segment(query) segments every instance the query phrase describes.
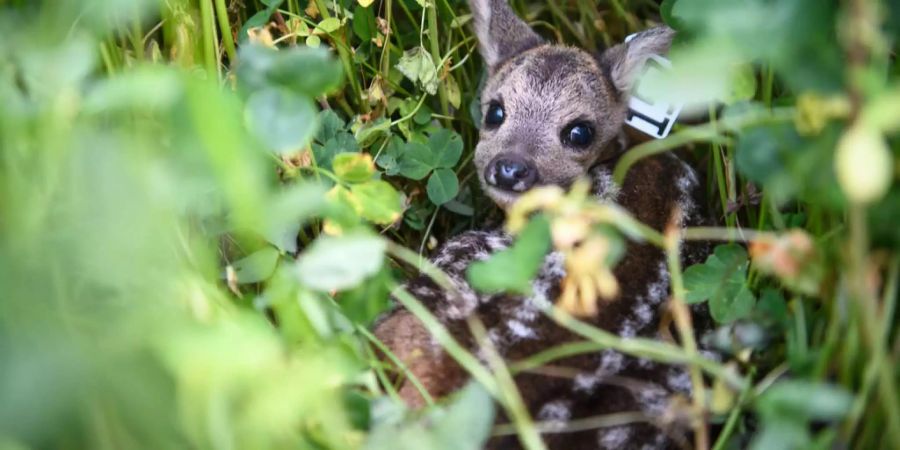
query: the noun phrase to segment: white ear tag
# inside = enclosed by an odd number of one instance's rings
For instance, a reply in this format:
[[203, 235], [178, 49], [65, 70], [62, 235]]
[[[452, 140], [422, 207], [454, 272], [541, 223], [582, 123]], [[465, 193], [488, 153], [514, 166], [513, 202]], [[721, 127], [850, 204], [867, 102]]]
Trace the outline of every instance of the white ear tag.
[[[672, 66], [670, 61], [658, 55], [651, 55], [641, 70], [641, 74], [634, 85], [629, 102], [629, 110], [627, 115], [626, 124], [657, 139], [665, 138], [669, 133], [683, 107], [683, 103], [671, 104], [665, 101], [655, 100], [646, 93], [646, 89], [641, 90], [641, 80], [645, 79], [650, 72], [665, 72], [670, 70]], [[636, 35], [632, 34], [625, 39], [626, 44]]]

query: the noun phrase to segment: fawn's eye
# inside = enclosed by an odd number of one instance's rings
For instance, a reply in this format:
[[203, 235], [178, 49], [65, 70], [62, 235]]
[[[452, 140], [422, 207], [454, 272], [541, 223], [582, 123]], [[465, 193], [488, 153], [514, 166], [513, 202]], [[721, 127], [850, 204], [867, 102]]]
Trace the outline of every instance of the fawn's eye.
[[505, 116], [505, 112], [503, 108], [500, 104], [496, 102], [492, 102], [489, 106], [486, 114], [484, 120], [485, 124], [492, 128], [496, 127], [500, 125], [504, 122]]
[[562, 141], [567, 144], [576, 147], [583, 148], [588, 146], [593, 140], [593, 136], [594, 132], [592, 127], [588, 124], [583, 122], [576, 122], [565, 128], [561, 136]]

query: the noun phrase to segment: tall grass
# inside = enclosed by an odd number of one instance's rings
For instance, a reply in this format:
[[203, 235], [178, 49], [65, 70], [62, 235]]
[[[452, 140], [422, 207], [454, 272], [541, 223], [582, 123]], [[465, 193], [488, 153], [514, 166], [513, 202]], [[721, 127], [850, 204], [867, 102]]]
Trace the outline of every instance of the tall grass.
[[[484, 74], [463, 1], [104, 0], [47, 2], [0, 1], [0, 102], [0, 405], [0, 448], [477, 448], [487, 435], [517, 432], [526, 448], [541, 448], [540, 425], [527, 416], [510, 375], [550, 364], [565, 356], [610, 349], [693, 368], [694, 398], [685, 411], [694, 417], [697, 448], [900, 448], [900, 410], [896, 308], [900, 270], [900, 188], [897, 183], [900, 88], [896, 55], [900, 8], [892, 2], [846, 0], [840, 6], [813, 1], [512, 1], [514, 8], [546, 38], [601, 50], [648, 26], [665, 22], [679, 31], [671, 91], [702, 105], [700, 117], [679, 125], [667, 139], [639, 144], [615, 168], [618, 181], [639, 158], [680, 148], [706, 173], [708, 197], [722, 227], [686, 230], [682, 237], [634, 227], [668, 252], [673, 281], [672, 306], [682, 344], [616, 336], [584, 324], [562, 310], [547, 311], [558, 323], [586, 339], [513, 362], [492, 358], [484, 367], [409, 295], [395, 286], [416, 267], [452, 288], [421, 256], [460, 230], [500, 224], [503, 215], [481, 194], [471, 159], [479, 124], [478, 91]], [[404, 367], [388, 367], [374, 356], [379, 343], [364, 329], [387, 307], [392, 290], [479, 383], [418, 414], [402, 408], [389, 382]], [[720, 363], [697, 355], [684, 302], [726, 305], [713, 341], [728, 356]], [[706, 280], [676, 262], [680, 239], [720, 240], [718, 253], [742, 262]], [[402, 162], [417, 150], [452, 156], [458, 144], [462, 154], [414, 175]], [[513, 422], [493, 427], [493, 398]], [[702, 300], [694, 294], [717, 282], [732, 286]], [[616, 424], [623, 417], [594, 417], [583, 427]]]

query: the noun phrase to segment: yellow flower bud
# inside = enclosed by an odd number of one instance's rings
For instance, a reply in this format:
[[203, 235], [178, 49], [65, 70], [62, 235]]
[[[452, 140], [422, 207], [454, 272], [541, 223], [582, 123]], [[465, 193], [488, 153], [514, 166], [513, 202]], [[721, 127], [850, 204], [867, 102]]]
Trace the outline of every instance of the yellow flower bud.
[[857, 123], [847, 129], [837, 144], [835, 159], [835, 169], [839, 185], [850, 200], [857, 203], [870, 203], [878, 200], [884, 195], [890, 186], [893, 175], [893, 169], [892, 156], [883, 136], [876, 130], [861, 123]]

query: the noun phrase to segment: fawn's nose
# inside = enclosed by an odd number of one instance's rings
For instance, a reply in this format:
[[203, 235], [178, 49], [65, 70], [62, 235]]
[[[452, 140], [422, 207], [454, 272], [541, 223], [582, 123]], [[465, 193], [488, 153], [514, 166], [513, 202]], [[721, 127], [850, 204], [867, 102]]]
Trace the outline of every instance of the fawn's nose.
[[522, 158], [514, 155], [500, 155], [493, 160], [486, 168], [485, 179], [490, 186], [496, 187], [507, 191], [518, 192], [524, 192], [533, 186], [536, 182], [538, 178], [537, 168], [534, 165]]

